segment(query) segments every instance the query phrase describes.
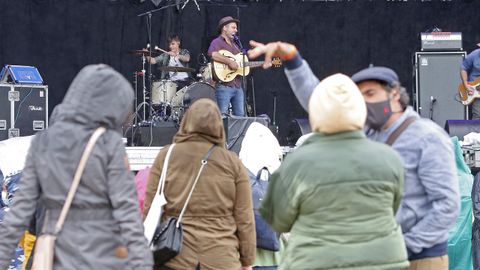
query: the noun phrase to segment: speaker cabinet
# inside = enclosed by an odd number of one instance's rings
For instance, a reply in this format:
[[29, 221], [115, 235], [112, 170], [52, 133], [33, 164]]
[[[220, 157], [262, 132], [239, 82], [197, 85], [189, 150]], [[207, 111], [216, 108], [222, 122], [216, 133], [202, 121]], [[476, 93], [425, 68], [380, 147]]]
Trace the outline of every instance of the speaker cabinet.
[[287, 141], [288, 146], [292, 146], [292, 147], [296, 145], [296, 143], [301, 136], [307, 134], [311, 132], [311, 128], [309, 123], [309, 119], [305, 118], [299, 118], [291, 121], [290, 125], [288, 130]]
[[234, 152], [238, 155], [240, 151], [243, 139], [248, 128], [253, 122], [259, 123], [267, 127], [269, 126], [269, 117], [246, 117], [232, 116], [228, 116], [223, 119], [226, 136], [227, 149]]
[[0, 141], [14, 137], [34, 135], [37, 132], [48, 128], [48, 86], [40, 85], [10, 84], [0, 84]]
[[465, 135], [469, 134], [469, 133], [473, 132], [477, 133], [480, 132], [480, 120], [447, 120], [445, 127], [446, 132], [451, 136], [451, 137], [456, 136], [460, 139], [458, 140], [463, 140]]
[[147, 126], [129, 127], [125, 132], [125, 136], [127, 139], [127, 145], [130, 146], [164, 146], [173, 142], [173, 138], [178, 130], [178, 125], [173, 122], [161, 122], [151, 126]]
[[415, 52], [415, 82], [416, 84], [414, 105], [416, 110], [422, 117], [429, 118], [441, 126], [445, 126], [447, 120], [452, 119], [467, 119], [468, 115], [468, 108], [459, 102], [457, 89], [460, 82], [460, 66], [466, 54], [463, 50], [456, 52]]

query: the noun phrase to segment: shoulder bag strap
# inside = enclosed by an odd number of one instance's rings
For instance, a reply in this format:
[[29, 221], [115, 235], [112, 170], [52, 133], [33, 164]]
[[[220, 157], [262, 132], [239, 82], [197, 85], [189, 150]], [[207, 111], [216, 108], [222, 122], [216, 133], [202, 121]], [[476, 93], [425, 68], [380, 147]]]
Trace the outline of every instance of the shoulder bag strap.
[[209, 150], [206, 155], [202, 158], [201, 162], [201, 166], [197, 175], [194, 181], [193, 185], [187, 198], [180, 214], [178, 220], [176, 224], [176, 227], [178, 227], [180, 223], [185, 211], [190, 199], [194, 189], [203, 170], [205, 165], [207, 165], [208, 161], [208, 159], [213, 152], [216, 146], [217, 145], [213, 145]]
[[144, 229], [144, 234], [149, 244], [153, 237], [159, 221], [162, 214], [163, 207], [167, 202], [165, 198], [164, 191], [165, 182], [167, 174], [168, 164], [175, 144], [171, 144], [169, 148], [165, 157], [163, 164], [163, 166], [158, 184], [157, 189], [151, 202], [150, 209], [147, 214], [143, 223]]
[[394, 130], [385, 143], [391, 146], [406, 128], [416, 120], [417, 120], [417, 117], [413, 116], [412, 116], [408, 118], [398, 127], [398, 128]]
[[157, 188], [156, 197], [158, 193], [159, 195], [164, 194], [164, 189], [167, 172], [168, 165], [172, 151], [175, 146], [175, 144], [171, 144], [169, 148], [166, 155], [163, 165], [159, 183]]
[[80, 181], [82, 175], [87, 161], [94, 146], [97, 140], [107, 129], [103, 127], [98, 127], [94, 132], [90, 138], [84, 151], [82, 155], [78, 166], [74, 176], [73, 181], [60, 214], [59, 218], [55, 226], [54, 234], [57, 235], [62, 228], [66, 217], [69, 210]]

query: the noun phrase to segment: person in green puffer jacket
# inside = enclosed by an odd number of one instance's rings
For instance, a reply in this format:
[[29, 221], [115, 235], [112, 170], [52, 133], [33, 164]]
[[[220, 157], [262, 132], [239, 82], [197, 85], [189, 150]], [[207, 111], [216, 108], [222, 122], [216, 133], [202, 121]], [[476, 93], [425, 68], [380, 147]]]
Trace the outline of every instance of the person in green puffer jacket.
[[290, 238], [281, 262], [279, 269], [354, 269], [358, 270], [397, 269], [408, 267], [407, 253], [400, 227], [395, 220], [395, 213], [399, 206], [403, 189], [404, 171], [402, 161], [396, 152], [387, 145], [368, 140], [362, 130], [367, 114], [364, 100], [356, 85], [344, 74], [337, 74], [326, 78], [315, 89], [309, 102], [309, 120], [314, 134], [310, 137], [293, 153], [288, 155], [278, 170], [272, 175], [267, 194], [260, 210], [263, 217], [277, 232], [291, 232]]

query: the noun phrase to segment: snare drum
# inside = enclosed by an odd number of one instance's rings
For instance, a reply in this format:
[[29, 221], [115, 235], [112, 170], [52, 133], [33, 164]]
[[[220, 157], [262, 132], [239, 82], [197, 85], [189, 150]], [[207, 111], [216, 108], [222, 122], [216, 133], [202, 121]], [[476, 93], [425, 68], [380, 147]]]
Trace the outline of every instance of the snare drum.
[[177, 88], [177, 84], [169, 80], [161, 80], [163, 81], [159, 81], [153, 82], [151, 96], [153, 105], [159, 105], [162, 103], [167, 103], [171, 102], [172, 98], [175, 96]]
[[207, 83], [203, 82], [196, 82], [192, 84], [179, 90], [176, 94], [172, 99], [172, 105], [174, 108], [177, 107], [186, 108], [190, 106], [193, 102], [201, 98], [208, 98], [214, 101], [216, 101], [215, 95], [215, 91], [214, 87]]

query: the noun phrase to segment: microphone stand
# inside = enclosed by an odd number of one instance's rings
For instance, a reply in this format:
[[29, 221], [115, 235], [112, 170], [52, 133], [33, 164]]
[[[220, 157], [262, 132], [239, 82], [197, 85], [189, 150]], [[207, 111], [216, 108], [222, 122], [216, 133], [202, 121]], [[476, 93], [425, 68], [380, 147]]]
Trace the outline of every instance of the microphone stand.
[[246, 96], [247, 90], [245, 71], [246, 61], [246, 51], [242, 45], [242, 44], [239, 37], [236, 35], [234, 35], [234, 40], [237, 45], [239, 48], [242, 54], [242, 61], [241, 65], [242, 71], [242, 90], [244, 94], [244, 109], [245, 115], [248, 115], [247, 100]]
[[[193, 0], [196, 5], [198, 11], [200, 11], [200, 8], [198, 3], [197, 0]], [[187, 4], [190, 0], [186, 0], [181, 9], [183, 10]]]
[[271, 90], [273, 91], [270, 91], [273, 96], [273, 119], [271, 127], [270, 125], [269, 127], [273, 134], [278, 138], [278, 127], [276, 124], [276, 117], [277, 97], [277, 93], [275, 90]]
[[254, 79], [252, 75], [251, 80], [251, 84], [252, 94], [253, 110], [253, 116], [255, 117], [257, 116], [256, 111], [256, 105], [255, 92]]
[[432, 95], [430, 98], [430, 112], [429, 119], [433, 121], [433, 114], [434, 104], [436, 101], [436, 97], [435, 99]]

